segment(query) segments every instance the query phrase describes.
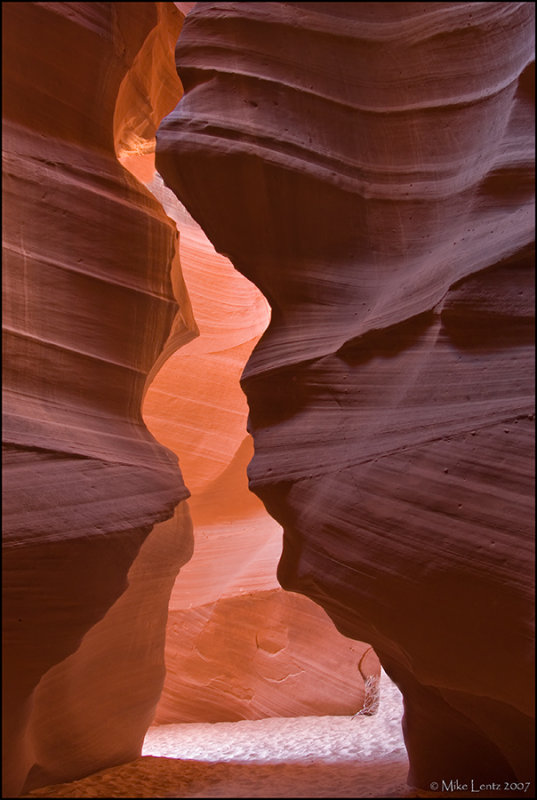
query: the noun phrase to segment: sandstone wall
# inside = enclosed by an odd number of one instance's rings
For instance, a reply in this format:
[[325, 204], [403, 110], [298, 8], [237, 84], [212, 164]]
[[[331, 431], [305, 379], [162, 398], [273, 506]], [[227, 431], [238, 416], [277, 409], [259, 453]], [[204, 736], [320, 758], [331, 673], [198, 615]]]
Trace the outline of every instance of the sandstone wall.
[[144, 419], [156, 438], [177, 454], [191, 497], [189, 501], [195, 538], [193, 557], [177, 577], [170, 600], [166, 640], [166, 677], [155, 717], [155, 723], [216, 721], [319, 714], [354, 714], [365, 701], [364, 677], [380, 675], [380, 664], [368, 644], [343, 637], [320, 607], [307, 598], [281, 590], [275, 575], [282, 547], [282, 527], [268, 515], [260, 500], [248, 489], [246, 469], [253, 454], [252, 439], [246, 432], [247, 404], [239, 380], [249, 355], [270, 321], [270, 308], [259, 290], [214, 249], [198, 226], [157, 175], [147, 184], [180, 230], [180, 258], [200, 336], [172, 355], [158, 372], [146, 393], [143, 408]]
[[172, 49], [184, 17], [172, 4], [150, 3], [3, 3], [3, 214], [3, 421], [4, 467], [3, 631], [4, 794], [14, 796], [23, 788], [69, 779], [137, 757], [164, 679], [163, 647], [168, 598], [177, 570], [192, 552], [191, 525], [183, 500], [188, 496], [174, 455], [156, 442], [141, 420], [141, 404], [147, 376], [163, 356], [196, 335], [186, 297], [174, 295], [169, 271], [176, 267], [176, 229], [150, 193], [118, 163], [116, 145], [136, 147], [138, 133], [147, 133], [176, 102], [178, 80], [173, 69]]
[[531, 780], [533, 757], [533, 631], [532, 626], [534, 361], [533, 316], [533, 145], [534, 93], [533, 4], [525, 3], [225, 3], [199, 3], [188, 18], [175, 54], [186, 97], [161, 125], [157, 137], [157, 169], [221, 253], [261, 289], [272, 307], [271, 324], [253, 352], [241, 381], [248, 397], [255, 455], [249, 467], [250, 485], [285, 531], [279, 578], [282, 586], [318, 601], [345, 635], [371, 643], [405, 696], [404, 730], [410, 759], [409, 783], [426, 790], [445, 775], [475, 781]]
[[[246, 402], [238, 382], [245, 362], [268, 321], [269, 307], [260, 292], [215, 252], [188, 215], [179, 218], [197, 321], [182, 277], [177, 228], [164, 212], [153, 180], [155, 132], [161, 118], [173, 108], [183, 89], [174, 67], [173, 49], [191, 3], [25, 3], [4, 5], [4, 395], [4, 791], [9, 795], [45, 784], [70, 780], [137, 756], [164, 684], [156, 720], [215, 719], [305, 713], [354, 713], [364, 702], [364, 681], [357, 665], [378, 676], [380, 664], [367, 644], [342, 638], [319, 607], [299, 595], [286, 595], [276, 582], [275, 567], [281, 548], [282, 530], [247, 489], [245, 473], [252, 442], [245, 430]], [[211, 652], [212, 672], [192, 665], [200, 641]], [[177, 454], [188, 475], [196, 534], [196, 548], [185, 488], [177, 464]], [[165, 638], [170, 592], [172, 596], [166, 651], [169, 673], [165, 681]], [[195, 551], [196, 557], [183, 580], [174, 579]], [[334, 659], [346, 668], [331, 675]], [[203, 621], [193, 639], [192, 623]]]

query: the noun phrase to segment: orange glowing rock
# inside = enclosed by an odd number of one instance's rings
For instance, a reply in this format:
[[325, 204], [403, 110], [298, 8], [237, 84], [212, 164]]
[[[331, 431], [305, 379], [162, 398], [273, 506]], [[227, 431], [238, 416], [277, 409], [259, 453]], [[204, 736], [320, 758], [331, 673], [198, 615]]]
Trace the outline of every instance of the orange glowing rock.
[[[238, 382], [247, 359], [270, 320], [269, 305], [256, 287], [233, 268], [228, 259], [216, 253], [197, 224], [156, 176], [150, 187], [179, 228], [182, 269], [200, 336], [172, 355], [156, 375], [144, 398], [144, 420], [157, 439], [178, 454], [185, 481], [192, 493], [189, 505], [194, 523], [194, 556], [180, 572], [172, 592], [166, 639], [166, 679], [155, 717], [155, 722], [224, 721], [282, 715], [355, 713], [364, 703], [364, 679], [357, 666], [369, 645], [342, 637], [322, 610], [307, 598], [281, 591], [275, 575], [282, 544], [282, 528], [267, 514], [260, 500], [247, 489], [247, 466], [253, 454], [252, 439], [246, 432], [247, 402]], [[281, 677], [274, 681], [257, 643], [273, 629], [286, 641], [270, 661]], [[371, 675], [380, 675], [380, 664], [371, 650], [368, 667]]]

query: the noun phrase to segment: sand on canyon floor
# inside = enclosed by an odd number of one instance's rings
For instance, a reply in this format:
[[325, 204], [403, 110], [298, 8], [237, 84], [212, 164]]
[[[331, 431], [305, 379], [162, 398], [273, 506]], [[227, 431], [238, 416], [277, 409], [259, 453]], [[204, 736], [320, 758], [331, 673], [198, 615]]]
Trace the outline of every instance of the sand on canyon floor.
[[149, 728], [145, 739], [141, 757], [130, 763], [106, 769], [80, 780], [34, 790], [26, 797], [63, 797], [232, 798], [327, 798], [414, 797], [406, 782], [408, 762], [401, 731], [402, 699], [397, 688], [383, 672], [380, 684], [380, 707], [375, 715], [278, 718], [222, 723], [168, 724]]

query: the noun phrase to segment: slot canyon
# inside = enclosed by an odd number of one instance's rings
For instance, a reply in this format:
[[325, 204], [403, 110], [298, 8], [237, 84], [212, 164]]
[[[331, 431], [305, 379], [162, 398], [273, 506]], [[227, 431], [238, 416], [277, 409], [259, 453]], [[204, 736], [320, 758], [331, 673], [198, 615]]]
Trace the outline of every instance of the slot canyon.
[[[248, 795], [188, 790], [189, 760], [153, 759], [143, 749], [148, 731], [222, 724], [271, 726], [341, 720], [347, 736], [358, 739], [367, 724], [382, 725], [383, 692], [401, 692], [404, 713], [400, 722], [403, 780], [388, 795], [375, 778], [375, 753], [362, 769], [368, 796], [467, 796], [534, 797], [534, 114], [534, 4], [529, 2], [205, 2], [5, 3], [3, 21], [3, 796], [282, 796], [267, 763], [262, 779], [275, 785]], [[152, 768], [170, 776], [157, 793], [129, 793], [122, 770]], [[304, 787], [314, 764], [301, 764]]]

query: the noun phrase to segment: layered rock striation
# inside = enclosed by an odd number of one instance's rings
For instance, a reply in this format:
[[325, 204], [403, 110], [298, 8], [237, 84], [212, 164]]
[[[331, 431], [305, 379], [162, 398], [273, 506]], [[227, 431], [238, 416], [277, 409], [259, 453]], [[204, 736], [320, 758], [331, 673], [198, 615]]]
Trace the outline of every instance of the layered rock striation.
[[249, 467], [250, 485], [285, 531], [279, 571], [281, 586], [319, 602], [345, 635], [371, 643], [405, 696], [404, 732], [410, 760], [409, 783], [424, 790], [447, 775], [482, 782], [531, 780], [533, 721], [532, 566], [534, 381], [533, 368], [533, 155], [534, 83], [533, 4], [524, 3], [199, 3], [187, 19], [175, 55], [186, 94], [157, 133], [157, 169], [218, 249], [262, 291], [272, 307], [271, 323], [253, 352], [241, 380], [248, 397], [255, 455]]
[[[238, 381], [245, 362], [269, 319], [269, 306], [259, 291], [217, 254], [188, 215], [170, 207], [154, 173], [155, 130], [183, 92], [173, 62], [173, 47], [191, 3], [6, 4], [4, 11], [4, 377], [4, 793], [13, 794], [46, 784], [70, 780], [136, 757], [164, 686], [156, 720], [223, 719], [305, 713], [352, 713], [364, 704], [366, 678], [379, 675], [379, 664], [369, 645], [342, 638], [320, 608], [302, 596], [284, 593], [275, 580], [275, 567], [281, 548], [281, 529], [246, 486], [246, 468], [253, 448], [244, 428], [247, 409]], [[176, 455], [188, 476], [196, 534], [196, 557], [180, 582], [175, 575], [193, 554], [193, 529]], [[162, 205], [181, 229], [193, 308], [181, 272], [177, 229]], [[210, 653], [211, 667], [197, 663], [193, 653]], [[166, 659], [170, 671], [165, 682], [164, 645], [170, 593]]]
[[181, 609], [170, 608], [166, 644], [167, 676], [155, 717], [156, 724], [183, 722], [225, 722], [280, 717], [352, 715], [358, 712], [375, 714], [376, 708], [372, 702], [379, 677], [378, 659], [370, 646], [342, 636], [324, 612], [308, 598], [279, 588], [266, 591], [256, 590]]
[[70, 779], [137, 757], [164, 679], [163, 649], [168, 597], [178, 570], [192, 552], [191, 525], [184, 501], [187, 496], [175, 456], [148, 433], [140, 412], [147, 379], [170, 352], [197, 334], [186, 294], [177, 291], [176, 227], [145, 187], [120, 165], [117, 156], [148, 138], [179, 97], [181, 88], [173, 67], [172, 48], [185, 16], [171, 4], [151, 3], [4, 3], [3, 150], [3, 344], [4, 542], [3, 557], [4, 701], [4, 793], [9, 797], [37, 785]]
[[165, 651], [166, 677], [154, 720], [157, 724], [181, 722], [214, 722], [267, 717], [324, 714], [352, 714], [364, 706], [366, 678], [378, 679], [380, 664], [369, 645], [342, 637], [321, 608], [303, 596], [284, 592], [276, 581], [276, 569], [282, 546], [282, 527], [268, 515], [260, 500], [248, 490], [246, 469], [253, 452], [251, 437], [246, 433], [247, 403], [238, 381], [248, 357], [270, 320], [270, 308], [259, 290], [214, 249], [198, 226], [156, 174], [147, 185], [180, 229], [180, 258], [200, 336], [173, 354], [161, 368], [146, 392], [143, 408], [144, 420], [157, 439], [177, 454], [185, 480], [192, 494], [189, 500], [195, 543], [193, 557], [177, 577], [170, 599]]

